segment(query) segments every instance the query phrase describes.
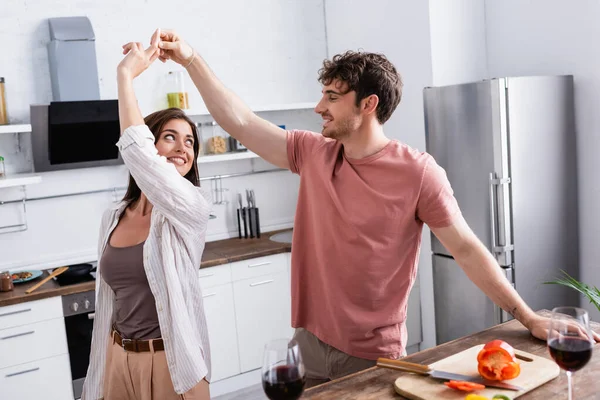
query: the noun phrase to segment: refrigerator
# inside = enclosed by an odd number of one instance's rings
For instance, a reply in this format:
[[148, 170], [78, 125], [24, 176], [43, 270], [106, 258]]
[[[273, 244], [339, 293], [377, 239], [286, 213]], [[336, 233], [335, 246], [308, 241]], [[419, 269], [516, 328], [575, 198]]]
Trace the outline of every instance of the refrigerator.
[[[579, 297], [573, 290], [557, 285], [547, 285], [543, 282], [559, 277], [562, 269], [573, 276], [578, 277], [578, 229], [576, 143], [574, 112], [573, 76], [533, 76], [500, 78], [443, 87], [428, 87], [424, 89], [424, 108], [427, 152], [444, 168], [464, 217], [470, 227], [495, 258], [505, 277], [534, 311], [564, 305], [579, 305]], [[432, 234], [431, 243], [436, 331], [438, 345], [506, 321], [513, 318], [497, 306], [467, 277], [453, 257]]]

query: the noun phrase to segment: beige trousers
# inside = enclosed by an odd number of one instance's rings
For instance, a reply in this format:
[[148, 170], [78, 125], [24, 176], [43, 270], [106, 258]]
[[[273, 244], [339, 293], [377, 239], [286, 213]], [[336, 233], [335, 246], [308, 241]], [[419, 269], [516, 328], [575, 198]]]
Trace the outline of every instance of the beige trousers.
[[175, 392], [167, 365], [165, 351], [135, 352], [128, 352], [111, 340], [107, 350], [107, 358], [104, 385], [104, 400], [111, 400], [210, 400], [209, 385], [205, 379], [189, 391], [181, 396]]
[[305, 367], [306, 373], [306, 388], [314, 386], [372, 367], [376, 365], [376, 361], [351, 356], [323, 342], [314, 335], [303, 328], [297, 328], [294, 335], [294, 339], [298, 342]]

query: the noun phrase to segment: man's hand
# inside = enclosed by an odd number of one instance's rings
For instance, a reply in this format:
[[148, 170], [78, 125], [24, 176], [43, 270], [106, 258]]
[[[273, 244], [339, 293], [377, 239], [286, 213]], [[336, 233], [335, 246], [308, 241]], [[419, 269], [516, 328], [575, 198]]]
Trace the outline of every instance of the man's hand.
[[124, 45], [123, 46], [123, 52], [126, 56], [124, 58], [119, 64], [117, 68], [118, 76], [120, 78], [125, 77], [129, 79], [133, 79], [140, 75], [145, 70], [159, 57], [160, 51], [158, 46], [160, 31], [158, 30], [153, 34], [150, 47], [144, 50], [142, 43], [136, 42], [130, 42]]
[[[533, 336], [539, 339], [546, 341], [548, 337], [550, 324], [551, 319], [542, 316], [537, 315], [528, 321], [526, 326], [530, 331]], [[596, 342], [600, 342], [600, 335], [592, 330], [593, 337]]]
[[191, 46], [188, 45], [176, 32], [168, 30], [162, 30], [160, 33], [160, 39], [159, 43], [160, 53], [159, 58], [163, 63], [170, 59], [185, 67], [189, 65], [193, 58], [194, 52]]

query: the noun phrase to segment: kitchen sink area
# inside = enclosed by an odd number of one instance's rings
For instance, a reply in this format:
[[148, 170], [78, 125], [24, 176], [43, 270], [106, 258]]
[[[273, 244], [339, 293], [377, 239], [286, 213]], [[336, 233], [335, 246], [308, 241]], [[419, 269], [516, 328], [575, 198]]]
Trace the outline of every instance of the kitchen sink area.
[[289, 230], [272, 235], [269, 239], [272, 241], [280, 243], [286, 243], [291, 244], [292, 240], [293, 230]]

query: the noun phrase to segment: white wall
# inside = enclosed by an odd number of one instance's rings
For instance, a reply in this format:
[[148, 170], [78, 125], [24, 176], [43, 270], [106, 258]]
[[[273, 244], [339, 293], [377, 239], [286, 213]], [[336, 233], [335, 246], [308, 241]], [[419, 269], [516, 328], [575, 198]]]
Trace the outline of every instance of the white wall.
[[464, 83], [488, 78], [487, 67], [485, 17], [485, 3], [480, 0], [429, 0], [429, 5], [431, 44], [431, 52], [433, 79], [433, 86], [440, 86]]
[[[600, 160], [598, 153], [600, 145], [600, 53], [597, 49], [600, 27], [597, 22], [600, 15], [600, 2], [589, 0], [572, 1], [552, 0], [515, 0], [489, 1], [484, 2], [486, 10], [489, 75], [495, 76], [554, 74], [574, 74], [575, 88], [578, 164], [580, 243], [580, 277], [585, 283], [600, 286], [599, 262], [600, 258], [600, 247], [597, 242], [600, 223], [600, 180], [597, 175], [600, 170]], [[600, 320], [600, 313], [583, 300], [584, 305], [591, 311], [593, 319]]]
[[[340, 0], [325, 0], [328, 51], [330, 57], [340, 52], [362, 48], [366, 51], [384, 53], [401, 73], [404, 83], [403, 98], [396, 111], [384, 127], [387, 136], [402, 141], [415, 148], [425, 152], [425, 145], [422, 89], [432, 83], [431, 55], [428, 8], [427, 2], [404, 0], [372, 0], [367, 8], [363, 3]], [[423, 324], [423, 348], [435, 345], [435, 325], [433, 299], [433, 287], [429, 229], [424, 229], [419, 269], [421, 288]]]
[[[11, 123], [29, 123], [29, 104], [52, 101], [47, 52], [49, 37], [47, 18], [84, 15], [89, 17], [95, 32], [101, 99], [116, 98], [116, 66], [122, 57], [121, 45], [129, 40], [147, 43], [155, 27], [174, 28], [202, 54], [219, 77], [251, 106], [318, 101], [320, 93], [316, 72], [327, 53], [322, 0], [258, 0], [250, 2], [241, 0], [218, 1], [200, 0], [194, 1], [172, 0], [167, 3], [156, 0], [106, 1], [64, 0], [60, 2], [3, 0], [0, 15], [0, 40], [3, 44], [3, 54], [0, 58], [0, 75], [6, 78], [8, 112]], [[67, 259], [73, 261], [88, 261], [95, 252], [98, 227], [102, 210], [114, 199], [110, 192], [50, 200], [31, 201], [27, 206], [28, 231], [0, 235], [0, 269], [38, 263], [48, 267]], [[288, 171], [223, 180], [227, 204], [213, 206], [217, 219], [210, 222], [208, 240], [226, 237], [236, 232], [233, 196], [247, 188], [255, 188], [263, 230], [292, 225], [299, 180]], [[28, 198], [125, 186], [127, 174], [124, 166], [43, 173], [43, 184], [28, 188]], [[157, 62], [135, 82], [139, 102], [144, 114], [166, 106], [163, 84], [166, 73], [178, 66]], [[29, 133], [22, 137], [22, 151], [18, 151], [15, 135], [0, 135], [0, 155], [6, 157], [8, 173], [28, 172], [32, 169]], [[291, 128], [320, 129], [317, 115], [309, 111], [265, 113], [266, 118]], [[199, 165], [202, 177], [273, 168], [261, 160]], [[23, 216], [15, 205], [0, 206], [0, 226]], [[200, 97], [188, 80], [191, 108], [203, 106]], [[0, 190], [0, 202], [14, 197], [14, 191]]]

